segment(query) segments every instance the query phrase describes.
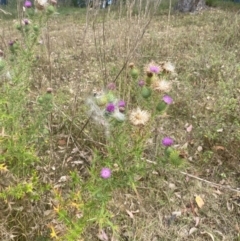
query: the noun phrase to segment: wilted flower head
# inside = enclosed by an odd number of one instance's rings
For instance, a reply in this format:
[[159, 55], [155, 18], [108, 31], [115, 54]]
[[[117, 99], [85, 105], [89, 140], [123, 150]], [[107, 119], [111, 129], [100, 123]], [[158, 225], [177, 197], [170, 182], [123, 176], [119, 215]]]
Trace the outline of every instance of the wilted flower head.
[[0, 57], [3, 57], [4, 56], [4, 52], [0, 49]]
[[164, 71], [165, 70], [166, 72], [173, 73], [175, 70], [175, 66], [170, 62], [165, 62], [162, 67]]
[[39, 10], [43, 10], [47, 5], [47, 0], [35, 0], [35, 7]]
[[112, 82], [107, 85], [107, 89], [111, 90], [115, 90], [116, 88], [116, 84]]
[[50, 2], [49, 0], [50, 4], [54, 6], [57, 5], [57, 0], [50, 0]]
[[28, 19], [23, 19], [22, 22], [23, 25], [27, 25], [31, 23], [30, 22]]
[[129, 116], [130, 122], [134, 125], [145, 125], [148, 121], [150, 117], [150, 115], [147, 111], [141, 110], [138, 106], [138, 108], [134, 110], [130, 113], [130, 118]]
[[50, 94], [54, 91], [53, 90], [51, 87], [48, 87], [46, 92]]
[[129, 65], [129, 68], [133, 68], [134, 67], [134, 63], [129, 63], [128, 67]]
[[143, 80], [139, 80], [138, 85], [141, 87], [145, 85], [145, 81]]
[[33, 7], [32, 6], [32, 5], [31, 1], [27, 0], [26, 0], [24, 4], [24, 7], [29, 8]]
[[165, 95], [163, 98], [163, 101], [167, 104], [172, 104], [173, 100], [169, 95]]
[[115, 105], [112, 103], [108, 103], [106, 107], [106, 111], [110, 113], [113, 113], [115, 109]]
[[125, 107], [126, 104], [125, 101], [121, 100], [118, 102], [118, 107]]
[[174, 141], [173, 140], [173, 139], [169, 137], [165, 137], [164, 139], [163, 137], [162, 144], [166, 147], [172, 146]]
[[110, 169], [105, 167], [104, 169], [103, 167], [100, 174], [102, 178], [107, 179], [111, 177], [111, 170]]
[[172, 86], [172, 85], [169, 81], [163, 80], [155, 80], [154, 82], [153, 80], [152, 87], [155, 91], [164, 92], [166, 93], [170, 91]]

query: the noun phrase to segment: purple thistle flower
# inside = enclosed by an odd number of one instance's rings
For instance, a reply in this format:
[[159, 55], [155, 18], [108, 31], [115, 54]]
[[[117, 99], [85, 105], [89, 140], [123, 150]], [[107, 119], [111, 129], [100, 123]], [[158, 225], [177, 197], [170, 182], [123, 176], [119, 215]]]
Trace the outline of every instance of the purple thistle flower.
[[166, 95], [163, 97], [163, 100], [165, 103], [169, 105], [172, 104], [173, 100], [170, 96]]
[[115, 90], [116, 88], [116, 84], [112, 82], [107, 85], [107, 89], [111, 90]]
[[125, 107], [126, 103], [125, 105], [125, 101], [121, 100], [118, 102], [118, 107]]
[[173, 139], [169, 137], [165, 137], [164, 139], [163, 137], [162, 144], [166, 147], [172, 146], [174, 141], [173, 140]]
[[104, 169], [103, 167], [100, 174], [102, 178], [107, 179], [111, 177], [111, 170], [110, 169], [105, 167]]
[[31, 1], [27, 0], [26, 0], [24, 4], [24, 7], [29, 8], [33, 7], [32, 6], [32, 5]]
[[145, 81], [143, 80], [139, 80], [138, 84], [141, 88], [142, 87], [145, 85]]
[[151, 65], [149, 68], [150, 72], [157, 74], [160, 72], [160, 67], [159, 66]]
[[108, 103], [106, 107], [106, 111], [110, 113], [113, 113], [115, 110], [115, 105], [112, 103]]

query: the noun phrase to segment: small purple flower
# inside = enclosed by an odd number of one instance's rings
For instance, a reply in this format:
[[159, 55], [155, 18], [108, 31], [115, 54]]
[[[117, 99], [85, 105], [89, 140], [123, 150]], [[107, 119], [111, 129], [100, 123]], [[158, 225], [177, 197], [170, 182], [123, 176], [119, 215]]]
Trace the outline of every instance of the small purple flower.
[[107, 89], [111, 90], [115, 90], [116, 88], [116, 84], [112, 82], [107, 85]]
[[108, 103], [106, 107], [106, 111], [110, 113], [113, 113], [115, 110], [115, 105], [112, 103]]
[[121, 100], [118, 102], [118, 107], [125, 107], [126, 103], [125, 105], [125, 101]]
[[16, 41], [10, 41], [9, 44], [9, 46], [13, 46], [15, 42]]
[[170, 96], [166, 95], [163, 97], [163, 100], [165, 103], [169, 105], [172, 104], [173, 100]]
[[29, 8], [33, 7], [32, 6], [32, 5], [31, 1], [27, 0], [26, 0], [24, 4], [24, 7]]
[[139, 80], [138, 84], [141, 88], [142, 87], [145, 85], [145, 81], [143, 80]]
[[28, 25], [29, 24], [29, 20], [28, 19], [24, 19], [23, 21], [25, 25]]
[[169, 137], [165, 137], [164, 139], [163, 137], [162, 144], [166, 147], [172, 146], [174, 141], [173, 140], [173, 139]]
[[159, 66], [151, 65], [149, 68], [150, 72], [157, 74], [160, 72], [160, 67]]
[[107, 179], [111, 177], [111, 170], [110, 169], [105, 167], [104, 169], [103, 167], [100, 174], [102, 178]]

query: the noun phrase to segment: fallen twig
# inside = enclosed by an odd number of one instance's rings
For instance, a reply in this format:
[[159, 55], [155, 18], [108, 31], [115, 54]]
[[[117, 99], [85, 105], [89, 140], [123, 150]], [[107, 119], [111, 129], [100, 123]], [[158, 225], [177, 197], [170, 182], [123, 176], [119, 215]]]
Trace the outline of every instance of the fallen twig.
[[191, 174], [190, 174], [183, 172], [179, 172], [182, 173], [184, 175], [188, 176], [192, 178], [194, 178], [198, 180], [209, 184], [213, 186], [225, 189], [228, 189], [232, 191], [239, 192], [240, 194], [240, 189], [235, 189], [228, 186], [225, 186], [220, 184], [214, 183], [210, 181], [200, 178]]

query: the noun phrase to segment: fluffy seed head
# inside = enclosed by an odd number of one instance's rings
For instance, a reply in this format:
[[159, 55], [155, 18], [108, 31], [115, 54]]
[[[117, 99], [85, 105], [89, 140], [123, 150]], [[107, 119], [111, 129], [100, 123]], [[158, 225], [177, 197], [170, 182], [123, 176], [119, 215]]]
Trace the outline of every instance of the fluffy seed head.
[[143, 126], [149, 121], [150, 115], [147, 111], [143, 110], [142, 110], [138, 107], [137, 109], [133, 110], [130, 114], [129, 119], [132, 124], [137, 126], [139, 125], [143, 125]]
[[163, 80], [155, 80], [154, 82], [153, 80], [152, 87], [155, 91], [161, 92], [165, 92], [166, 93], [170, 91], [172, 86], [172, 85], [169, 81]]

